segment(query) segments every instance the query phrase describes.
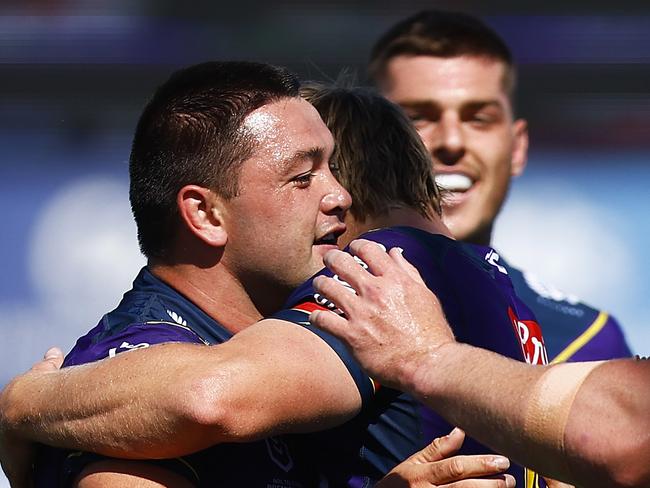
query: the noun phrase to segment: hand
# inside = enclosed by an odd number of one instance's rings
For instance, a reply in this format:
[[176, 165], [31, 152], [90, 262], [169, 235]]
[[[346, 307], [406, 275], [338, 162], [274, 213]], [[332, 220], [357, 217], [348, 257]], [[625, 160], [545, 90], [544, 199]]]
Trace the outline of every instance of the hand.
[[[495, 477], [509, 467], [509, 459], [497, 455], [449, 456], [461, 448], [465, 435], [463, 431], [456, 428], [449, 435], [436, 439], [424, 449], [416, 453], [398, 465], [376, 484], [376, 488], [422, 488], [426, 487], [469, 488], [511, 488], [516, 485], [513, 476], [506, 474]], [[492, 478], [480, 478], [488, 476]]]
[[325, 265], [356, 290], [356, 296], [336, 278], [318, 277], [313, 281], [316, 291], [331, 300], [345, 313], [344, 317], [328, 311], [314, 311], [309, 319], [312, 324], [341, 338], [348, 346], [355, 357], [371, 376], [386, 385], [402, 389], [412, 380], [422, 356], [433, 354], [440, 346], [455, 341], [437, 298], [424, 284], [418, 272], [401, 254], [401, 250], [394, 248], [387, 253], [375, 243], [365, 240], [354, 240], [350, 246], [350, 251], [366, 263], [370, 272], [363, 269], [349, 254], [339, 251], [329, 251], [324, 258]]
[[19, 402], [29, 399], [12, 399], [12, 393], [16, 382], [23, 380], [34, 374], [40, 374], [58, 370], [61, 366], [63, 361], [63, 353], [57, 348], [51, 348], [45, 354], [44, 358], [38, 362], [25, 374], [14, 379], [0, 394], [0, 463], [4, 472], [8, 479], [12, 488], [27, 488], [32, 486], [32, 482], [34, 454], [34, 444], [13, 431], [14, 425], [11, 420], [13, 415], [12, 409], [20, 407]]

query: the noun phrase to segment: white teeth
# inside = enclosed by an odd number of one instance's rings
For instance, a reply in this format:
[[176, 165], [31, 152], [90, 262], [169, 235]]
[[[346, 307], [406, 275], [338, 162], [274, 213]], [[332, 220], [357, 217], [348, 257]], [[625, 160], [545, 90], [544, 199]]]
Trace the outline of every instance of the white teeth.
[[436, 175], [435, 179], [437, 184], [444, 189], [450, 191], [466, 191], [472, 186], [473, 182], [470, 178], [462, 174], [456, 174], [440, 174]]

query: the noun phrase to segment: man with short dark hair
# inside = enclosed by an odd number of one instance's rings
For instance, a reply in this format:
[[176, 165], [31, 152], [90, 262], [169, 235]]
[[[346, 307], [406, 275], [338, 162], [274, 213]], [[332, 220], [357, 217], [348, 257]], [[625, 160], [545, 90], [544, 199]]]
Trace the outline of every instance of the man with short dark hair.
[[[91, 435], [103, 454], [112, 455], [126, 448], [131, 457], [171, 458], [209, 447], [194, 455], [163, 462], [137, 462], [63, 451], [47, 451], [41, 458], [38, 485], [113, 486], [132, 483], [213, 486], [314, 486], [319, 480], [310, 462], [301, 459], [300, 438], [271, 437], [289, 423], [297, 432], [314, 424], [325, 427], [353, 416], [362, 398], [343, 362], [324, 340], [295, 325], [267, 319], [260, 327], [248, 327], [281, 306], [290, 291], [321, 267], [323, 253], [336, 247], [336, 237], [346, 229], [342, 220], [351, 198], [330, 172], [329, 161], [333, 148], [332, 136], [312, 106], [299, 97], [299, 81], [286, 70], [260, 63], [205, 63], [176, 72], [156, 92], [142, 114], [136, 130], [130, 160], [130, 196], [141, 248], [148, 261], [116, 309], [104, 316], [96, 327], [79, 340], [64, 362], [66, 367], [112, 357], [106, 363], [112, 375], [99, 375], [84, 389], [75, 388], [64, 380], [59, 390], [80, 397], [105, 390], [114, 381], [132, 397], [155, 385], [156, 394], [144, 399], [153, 403], [169, 400], [173, 408], [166, 414], [147, 408], [127, 409], [113, 424], [118, 440]], [[216, 396], [197, 398], [186, 417], [174, 420], [182, 435], [169, 444], [150, 449], [151, 440], [167, 431], [166, 420], [176, 406], [187, 402], [166, 389], [167, 384], [181, 388], [184, 383], [193, 391], [216, 390]], [[129, 384], [127, 364], [140, 361], [138, 355], [120, 353], [174, 341], [175, 355], [166, 354], [165, 346], [152, 347], [160, 358], [147, 357], [149, 372]], [[213, 360], [210, 379], [194, 375], [192, 366], [212, 351], [207, 345], [224, 343], [223, 355], [234, 359], [227, 364]], [[281, 388], [306, 390], [315, 404], [298, 405], [294, 396], [279, 394]], [[143, 424], [147, 425], [134, 446], [120, 436]], [[69, 420], [58, 432], [76, 437], [78, 428]], [[50, 398], [46, 413], [58, 402], [70, 401], [66, 397]], [[322, 382], [317, 388], [309, 388], [309, 381], [318, 374]], [[175, 359], [186, 366], [169, 371]], [[252, 458], [257, 468], [247, 469]]]
[[[516, 82], [516, 71], [509, 48], [496, 33], [477, 18], [463, 13], [430, 10], [418, 13], [396, 24], [379, 39], [373, 48], [369, 65], [369, 74], [385, 96], [401, 106], [412, 120], [433, 159], [438, 184], [447, 191], [443, 204], [443, 219], [456, 238], [481, 245], [490, 245], [494, 222], [503, 204], [512, 178], [521, 175], [526, 165], [528, 145], [527, 122], [515, 117], [513, 100]], [[514, 268], [495, 252], [493, 260], [507, 269], [517, 293], [532, 310], [543, 328], [546, 346], [552, 362], [610, 359], [632, 355], [619, 325], [611, 315], [553, 292], [526, 273]]]

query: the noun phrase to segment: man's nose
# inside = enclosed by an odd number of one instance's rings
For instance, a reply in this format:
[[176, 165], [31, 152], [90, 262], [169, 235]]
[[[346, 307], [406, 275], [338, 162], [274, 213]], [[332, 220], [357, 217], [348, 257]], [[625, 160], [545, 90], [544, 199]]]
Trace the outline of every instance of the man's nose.
[[444, 165], [454, 165], [465, 155], [465, 142], [461, 122], [455, 114], [450, 114], [442, 117], [439, 123], [435, 140], [432, 146], [432, 155], [436, 161]]
[[321, 202], [321, 208], [323, 213], [336, 215], [337, 214], [343, 215], [350, 207], [352, 203], [352, 199], [348, 191], [337, 182], [330, 192], [327, 193], [323, 198]]

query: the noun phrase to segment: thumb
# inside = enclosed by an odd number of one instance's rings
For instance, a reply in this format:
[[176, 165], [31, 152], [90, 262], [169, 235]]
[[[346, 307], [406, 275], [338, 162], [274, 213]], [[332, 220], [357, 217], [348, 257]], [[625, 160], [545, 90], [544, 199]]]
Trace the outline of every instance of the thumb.
[[409, 460], [416, 463], [428, 463], [438, 461], [446, 458], [460, 449], [465, 438], [465, 432], [459, 428], [454, 428], [451, 433], [443, 437], [437, 438], [424, 448], [410, 457]]
[[58, 347], [53, 347], [47, 350], [42, 360], [34, 364], [31, 369], [33, 371], [53, 371], [61, 368], [62, 363], [64, 358], [63, 353]]

